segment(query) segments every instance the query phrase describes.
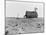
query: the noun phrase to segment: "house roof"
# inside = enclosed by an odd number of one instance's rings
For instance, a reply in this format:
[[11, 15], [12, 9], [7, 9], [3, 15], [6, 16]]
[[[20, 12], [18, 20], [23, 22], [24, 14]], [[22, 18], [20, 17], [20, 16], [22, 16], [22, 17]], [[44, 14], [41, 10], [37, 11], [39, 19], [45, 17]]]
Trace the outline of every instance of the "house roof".
[[37, 11], [26, 11], [27, 13], [31, 13], [32, 12], [33, 13]]

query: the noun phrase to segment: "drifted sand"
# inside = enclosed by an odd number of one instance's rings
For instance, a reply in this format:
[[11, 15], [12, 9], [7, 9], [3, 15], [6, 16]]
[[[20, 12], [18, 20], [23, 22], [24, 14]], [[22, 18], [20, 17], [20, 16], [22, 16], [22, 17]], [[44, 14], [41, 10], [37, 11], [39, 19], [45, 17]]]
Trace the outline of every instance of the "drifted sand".
[[6, 26], [5, 27], [6, 31], [9, 31], [8, 35], [12, 35], [19, 34], [23, 34], [36, 33], [43, 33], [44, 31], [44, 22], [43, 18], [33, 18], [29, 19], [23, 18], [17, 18], [19, 19], [7, 17], [6, 20]]

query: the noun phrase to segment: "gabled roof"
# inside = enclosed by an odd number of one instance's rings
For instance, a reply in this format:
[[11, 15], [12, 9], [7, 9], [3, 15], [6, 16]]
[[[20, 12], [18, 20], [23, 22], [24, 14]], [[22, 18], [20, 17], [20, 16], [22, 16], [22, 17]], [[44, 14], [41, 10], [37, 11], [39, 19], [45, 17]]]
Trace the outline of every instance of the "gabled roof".
[[26, 11], [27, 13], [31, 13], [32, 12], [33, 13], [37, 11]]

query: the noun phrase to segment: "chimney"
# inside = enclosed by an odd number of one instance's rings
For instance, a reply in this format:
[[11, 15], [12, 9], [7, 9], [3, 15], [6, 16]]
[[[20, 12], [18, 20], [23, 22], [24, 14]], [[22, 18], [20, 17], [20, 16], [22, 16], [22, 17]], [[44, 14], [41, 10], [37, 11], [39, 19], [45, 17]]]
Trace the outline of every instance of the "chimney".
[[37, 9], [38, 8], [35, 8], [35, 13]]

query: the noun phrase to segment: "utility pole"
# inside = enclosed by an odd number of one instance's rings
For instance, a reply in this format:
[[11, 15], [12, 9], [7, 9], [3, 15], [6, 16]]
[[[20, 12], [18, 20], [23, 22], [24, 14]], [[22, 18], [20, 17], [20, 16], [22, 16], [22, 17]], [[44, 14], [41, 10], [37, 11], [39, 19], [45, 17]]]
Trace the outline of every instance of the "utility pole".
[[19, 12], [17, 15], [17, 18], [19, 18]]

